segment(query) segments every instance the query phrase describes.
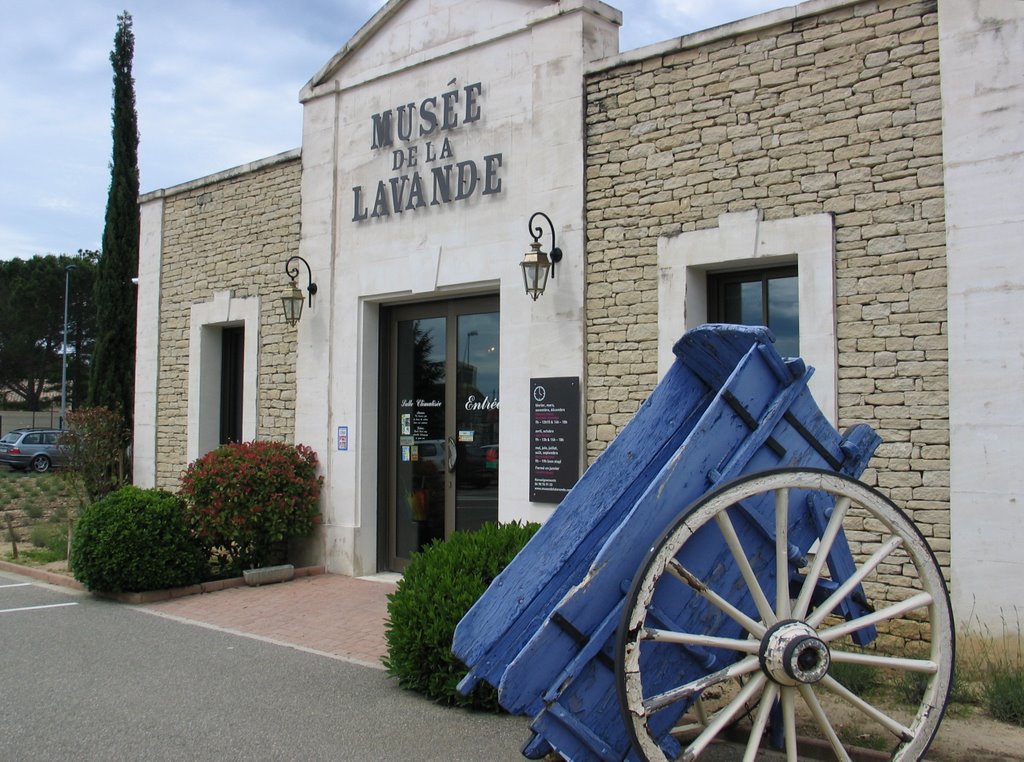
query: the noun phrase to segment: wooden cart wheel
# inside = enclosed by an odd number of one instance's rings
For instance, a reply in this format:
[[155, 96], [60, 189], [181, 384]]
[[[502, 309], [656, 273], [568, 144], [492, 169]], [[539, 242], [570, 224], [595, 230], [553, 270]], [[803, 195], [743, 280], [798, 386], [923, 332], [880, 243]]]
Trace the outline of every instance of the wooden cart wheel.
[[[681, 515], [653, 547], [636, 576], [625, 602], [617, 643], [617, 686], [623, 717], [637, 753], [646, 760], [696, 759], [715, 739], [738, 736], [745, 745], [744, 760], [754, 760], [769, 734], [790, 760], [798, 760], [798, 748], [809, 738], [832, 749], [837, 759], [850, 760], [849, 747], [862, 746], [865, 732], [885, 740], [893, 761], [922, 758], [938, 728], [949, 693], [954, 659], [954, 635], [948, 593], [935, 557], [915, 525], [886, 497], [856, 480], [830, 472], [805, 469], [782, 469], [742, 478], [708, 494]], [[842, 664], [872, 667], [887, 685], [912, 686], [921, 702], [906, 709], [881, 708], [844, 686]], [[823, 497], [829, 497], [827, 525], [815, 533], [812, 547], [795, 550], [790, 541], [799, 529], [807, 537], [807, 518], [791, 518], [798, 500]], [[827, 559], [844, 524], [847, 536], [861, 547], [848, 579], [831, 579]], [[864, 613], [848, 621], [836, 614], [837, 607], [860, 585], [866, 596]], [[665, 602], [683, 606], [678, 621], [715, 621], [714, 636], [702, 627], [665, 625]], [[749, 521], [739, 501], [767, 506], [760, 537], [751, 538]], [[858, 731], [850, 741], [840, 739], [841, 725], [854, 715]], [[874, 632], [879, 637], [867, 648], [856, 647], [849, 638]], [[695, 716], [687, 738], [677, 721], [686, 709]], [[692, 561], [718, 543], [717, 561]], [[724, 569], [733, 575], [727, 589], [715, 589]], [[743, 546], [756, 547], [756, 559]], [[776, 587], [775, 578], [791, 581]]]

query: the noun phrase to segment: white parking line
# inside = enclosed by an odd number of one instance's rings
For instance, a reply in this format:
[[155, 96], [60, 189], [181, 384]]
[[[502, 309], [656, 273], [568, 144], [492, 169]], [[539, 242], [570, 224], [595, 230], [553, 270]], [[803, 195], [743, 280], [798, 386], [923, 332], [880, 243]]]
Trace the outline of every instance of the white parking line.
[[6, 609], [0, 609], [0, 614], [34, 610], [73, 606], [78, 605], [78, 602], [70, 602], [66, 603], [43, 605]]
[[15, 584], [0, 585], [0, 589], [30, 586], [34, 583], [13, 583]]

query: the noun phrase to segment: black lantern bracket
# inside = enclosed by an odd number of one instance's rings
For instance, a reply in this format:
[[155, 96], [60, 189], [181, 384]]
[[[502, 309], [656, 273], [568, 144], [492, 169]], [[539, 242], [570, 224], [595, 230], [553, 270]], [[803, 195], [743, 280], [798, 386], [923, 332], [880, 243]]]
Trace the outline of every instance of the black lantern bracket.
[[281, 302], [286, 322], [291, 326], [295, 326], [300, 320], [305, 299], [297, 283], [300, 272], [298, 265], [293, 263], [299, 261], [306, 266], [308, 277], [306, 289], [310, 308], [313, 302], [313, 296], [317, 291], [317, 284], [312, 281], [312, 273], [308, 262], [300, 256], [294, 255], [285, 262], [285, 272], [291, 280], [291, 293], [281, 298]]
[[293, 264], [296, 260], [302, 262], [305, 266], [307, 270], [308, 281], [306, 289], [308, 293], [308, 305], [311, 309], [313, 297], [317, 292], [317, 284], [312, 281], [312, 274], [310, 265], [304, 258], [298, 255], [294, 255], [287, 260], [285, 267], [286, 274], [295, 285], [300, 273], [298, 266]]
[[528, 225], [529, 231], [534, 244], [539, 244], [540, 240], [544, 233], [543, 228], [539, 225], [535, 225], [534, 221], [539, 217], [546, 221], [551, 235], [551, 248], [548, 257], [551, 263], [551, 278], [554, 279], [555, 275], [555, 265], [561, 261], [562, 257], [562, 253], [561, 249], [557, 247], [555, 231], [552, 221], [544, 212], [536, 212], [530, 217]]

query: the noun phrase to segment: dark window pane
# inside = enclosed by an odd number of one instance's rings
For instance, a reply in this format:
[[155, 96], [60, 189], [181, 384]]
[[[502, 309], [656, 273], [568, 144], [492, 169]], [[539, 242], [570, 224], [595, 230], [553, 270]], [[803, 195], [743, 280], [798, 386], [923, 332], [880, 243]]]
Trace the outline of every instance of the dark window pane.
[[220, 413], [219, 444], [223, 444], [242, 441], [244, 346], [244, 327], [229, 327], [222, 330]]
[[762, 286], [760, 280], [753, 282], [740, 282], [726, 284], [724, 290], [724, 322], [748, 325], [759, 325], [763, 324]]
[[799, 315], [798, 280], [796, 276], [773, 278], [768, 280], [768, 326], [776, 336], [776, 348], [783, 357], [794, 357], [799, 355]]
[[710, 274], [708, 280], [708, 320], [713, 322], [770, 327], [776, 338], [776, 347], [782, 356], [799, 356], [799, 310], [798, 277], [795, 267], [785, 267]]

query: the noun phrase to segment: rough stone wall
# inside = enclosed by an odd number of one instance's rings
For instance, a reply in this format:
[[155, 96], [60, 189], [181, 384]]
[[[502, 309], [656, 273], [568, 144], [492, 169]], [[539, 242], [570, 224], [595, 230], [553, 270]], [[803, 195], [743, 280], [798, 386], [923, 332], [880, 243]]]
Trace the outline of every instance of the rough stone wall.
[[157, 407], [157, 486], [175, 490], [187, 459], [187, 429], [190, 311], [193, 304], [211, 301], [215, 293], [231, 290], [234, 298], [261, 297], [257, 399], [257, 438], [292, 441], [294, 428], [296, 332], [285, 321], [278, 301], [289, 289], [283, 266], [288, 257], [298, 253], [300, 226], [300, 197], [301, 159], [292, 157], [286, 161], [266, 164], [248, 172], [213, 177], [209, 183], [190, 183], [180, 192], [169, 191], [165, 199], [161, 277], [159, 385]]
[[594, 459], [629, 419], [657, 381], [657, 239], [716, 225], [719, 214], [760, 208], [766, 221], [829, 212], [835, 218], [839, 426], [869, 422], [885, 440], [864, 477], [910, 511], [946, 568], [949, 562], [949, 465], [945, 235], [936, 1], [879, 0], [833, 5], [822, 13], [731, 36], [700, 35], [672, 49], [587, 76], [587, 409], [589, 458]]

